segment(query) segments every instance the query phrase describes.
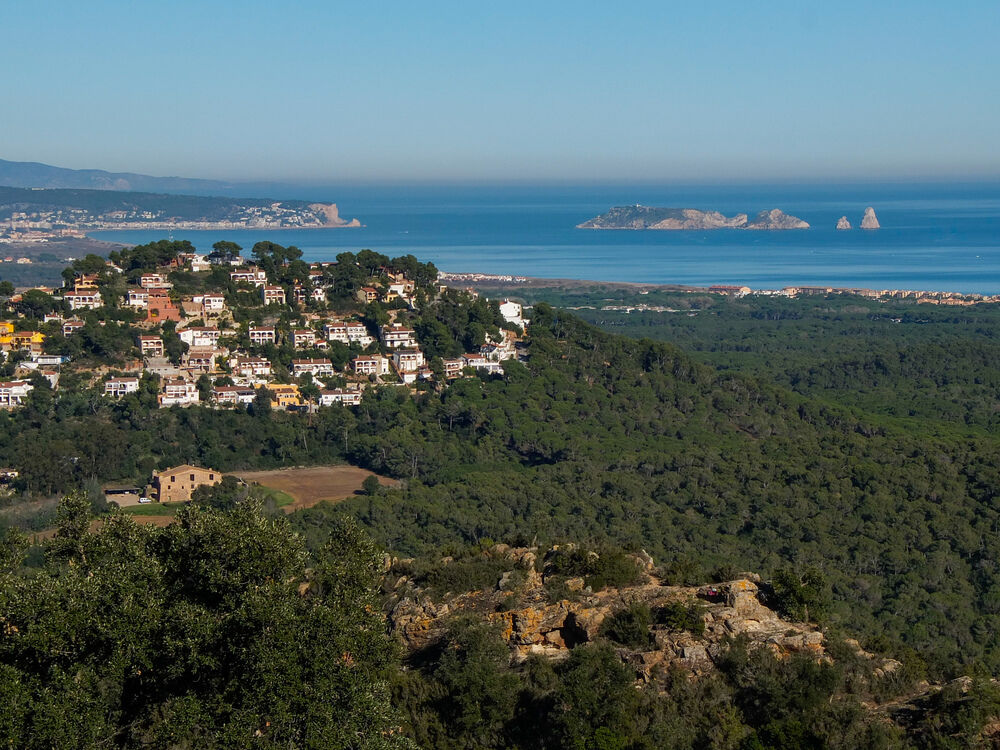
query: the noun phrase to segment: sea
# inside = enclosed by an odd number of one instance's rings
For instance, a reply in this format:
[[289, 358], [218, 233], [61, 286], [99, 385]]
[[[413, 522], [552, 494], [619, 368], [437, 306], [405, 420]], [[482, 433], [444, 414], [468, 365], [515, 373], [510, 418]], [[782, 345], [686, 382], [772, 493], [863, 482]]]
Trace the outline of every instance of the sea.
[[[731, 284], [766, 290], [796, 285], [949, 291], [1000, 295], [1000, 182], [896, 182], [884, 183], [689, 185], [674, 184], [424, 185], [274, 185], [247, 191], [247, 196], [337, 202], [342, 218], [359, 218], [362, 228], [217, 231], [107, 231], [90, 233], [93, 238], [132, 244], [170, 237], [189, 240], [202, 252], [219, 240], [232, 240], [248, 250], [261, 239], [299, 247], [308, 261], [332, 261], [339, 253], [369, 248], [393, 257], [410, 253], [442, 270], [549, 278], [693, 285]], [[720, 211], [728, 215], [778, 208], [811, 223], [808, 230], [770, 231], [644, 231], [576, 229], [576, 225], [615, 206], [635, 204]], [[882, 228], [873, 232], [857, 228], [867, 205], [875, 209]], [[856, 228], [841, 232], [834, 228], [842, 215]]]

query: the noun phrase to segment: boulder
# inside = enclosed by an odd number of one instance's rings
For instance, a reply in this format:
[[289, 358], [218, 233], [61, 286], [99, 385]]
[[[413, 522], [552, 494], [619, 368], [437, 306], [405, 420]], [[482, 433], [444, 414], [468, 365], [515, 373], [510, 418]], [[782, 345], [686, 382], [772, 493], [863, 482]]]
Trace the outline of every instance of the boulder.
[[863, 229], [879, 229], [880, 225], [875, 213], [873, 207], [866, 207], [860, 227]]

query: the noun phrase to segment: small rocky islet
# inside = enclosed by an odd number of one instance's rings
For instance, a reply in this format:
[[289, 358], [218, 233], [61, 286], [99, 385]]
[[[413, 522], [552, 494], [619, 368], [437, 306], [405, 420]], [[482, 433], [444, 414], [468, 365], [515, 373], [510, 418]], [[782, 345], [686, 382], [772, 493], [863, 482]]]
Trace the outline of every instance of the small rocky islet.
[[[873, 207], [868, 206], [865, 210], [860, 224], [860, 228], [870, 230], [875, 229], [879, 229], [880, 225]], [[838, 221], [836, 227], [837, 230], [851, 230], [852, 226], [846, 216], [842, 216]]]

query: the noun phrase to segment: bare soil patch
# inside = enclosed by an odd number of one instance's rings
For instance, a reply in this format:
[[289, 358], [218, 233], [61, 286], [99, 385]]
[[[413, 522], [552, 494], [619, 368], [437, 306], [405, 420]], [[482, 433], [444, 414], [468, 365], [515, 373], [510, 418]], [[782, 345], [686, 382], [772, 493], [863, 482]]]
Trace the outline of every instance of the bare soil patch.
[[[295, 502], [282, 508], [288, 512], [311, 507], [324, 500], [337, 501], [350, 497], [360, 490], [364, 479], [374, 474], [367, 470], [351, 466], [319, 466], [317, 467], [302, 467], [265, 471], [233, 472], [233, 475], [249, 483], [253, 483], [284, 492], [294, 498]], [[383, 486], [398, 486], [398, 481], [390, 478], [376, 475]]]

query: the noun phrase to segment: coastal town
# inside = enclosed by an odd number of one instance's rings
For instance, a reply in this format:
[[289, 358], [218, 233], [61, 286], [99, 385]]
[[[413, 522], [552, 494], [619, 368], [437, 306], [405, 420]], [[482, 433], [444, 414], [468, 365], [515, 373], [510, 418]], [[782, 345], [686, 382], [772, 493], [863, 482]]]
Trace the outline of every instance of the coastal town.
[[173, 230], [294, 229], [360, 227], [358, 219], [341, 219], [336, 203], [166, 195], [150, 193], [112, 191], [20, 188], [0, 186], [0, 243], [41, 243], [64, 237], [82, 237], [87, 231], [102, 230], [155, 229]]
[[[89, 255], [66, 269], [62, 288], [32, 288], [0, 296], [0, 410], [23, 407], [40, 386], [59, 394], [69, 373], [74, 386], [114, 401], [154, 394], [159, 407], [263, 408], [299, 412], [360, 404], [366, 392], [381, 388], [440, 388], [460, 377], [501, 373], [505, 361], [525, 356], [521, 341], [527, 324], [520, 304], [506, 300], [484, 303], [489, 316], [470, 338], [475, 350], [444, 357], [439, 343], [429, 351], [421, 342], [419, 309], [452, 294], [473, 301], [477, 295], [437, 284], [437, 270], [408, 256], [397, 263], [370, 251], [341, 255], [336, 263], [304, 263], [296, 249], [258, 242], [254, 259], [243, 257], [237, 244], [220, 242], [207, 256], [196, 253], [188, 243], [161, 242], [113, 253], [109, 259]], [[119, 342], [101, 344], [113, 334]], [[416, 271], [409, 278], [401, 264]]]

